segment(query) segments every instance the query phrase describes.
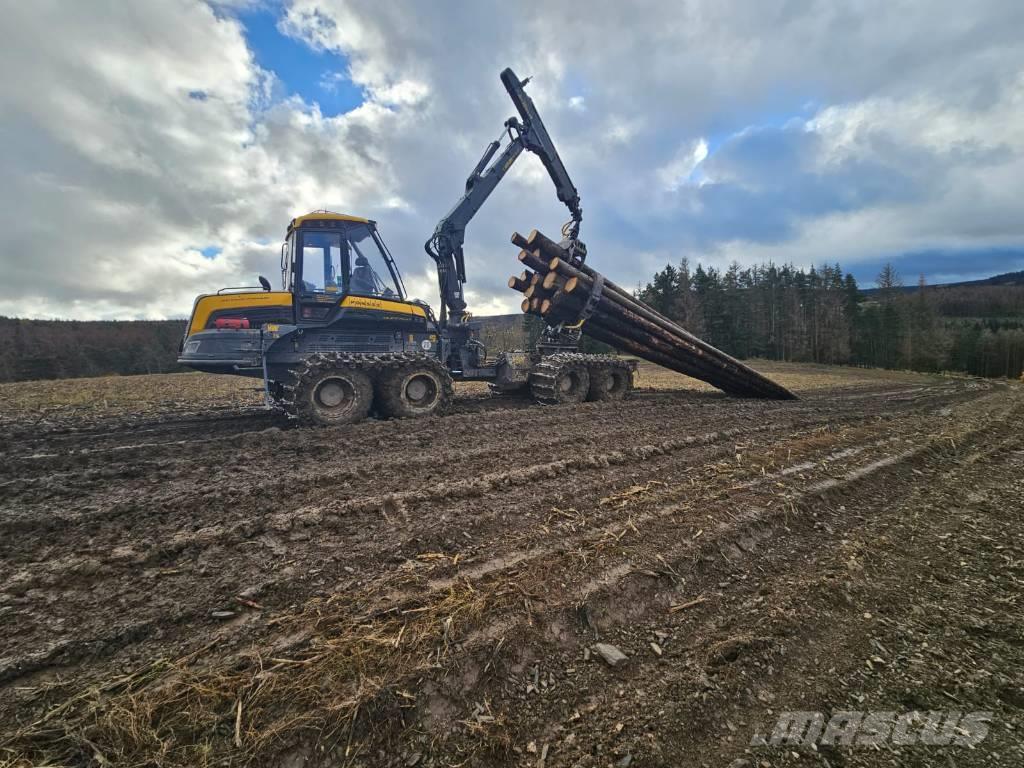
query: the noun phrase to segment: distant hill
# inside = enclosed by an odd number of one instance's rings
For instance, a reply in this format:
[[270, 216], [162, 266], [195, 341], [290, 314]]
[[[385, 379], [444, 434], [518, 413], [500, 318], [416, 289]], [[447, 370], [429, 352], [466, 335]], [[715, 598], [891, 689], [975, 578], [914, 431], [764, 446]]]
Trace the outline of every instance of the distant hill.
[[185, 320], [149, 321], [72, 321], [28, 320], [0, 317], [0, 381], [18, 381], [40, 379], [72, 378], [113, 374], [137, 374], [169, 372], [183, 370], [176, 363], [178, 346], [186, 325]]
[[971, 281], [966, 281], [948, 284], [943, 284], [937, 287], [956, 287], [969, 286], [992, 285], [1024, 285], [1024, 271], [1017, 271], [1015, 272], [1009, 272], [983, 279]]
[[[1015, 271], [1001, 274], [982, 279], [949, 283], [944, 283], [926, 286], [930, 288], [942, 289], [966, 287], [997, 286], [1019, 286], [1024, 285], [1024, 271]], [[898, 290], [905, 292], [917, 291], [918, 285], [902, 285]], [[875, 288], [865, 288], [860, 290], [866, 297], [876, 293], [881, 289]]]
[[[929, 302], [940, 318], [948, 322], [961, 322], [965, 321], [980, 322], [994, 330], [1010, 322], [1013, 328], [1019, 327], [1024, 320], [1024, 271], [1005, 273], [984, 279], [925, 286]], [[869, 302], [878, 298], [880, 288], [861, 289], [861, 293]], [[917, 285], [898, 287], [897, 292], [908, 297], [919, 290]]]
[[521, 313], [500, 315], [482, 316], [475, 318], [472, 322], [479, 325], [480, 339], [487, 348], [488, 354], [492, 355], [497, 352], [518, 349], [524, 349], [526, 345], [526, 337], [524, 331], [524, 315]]

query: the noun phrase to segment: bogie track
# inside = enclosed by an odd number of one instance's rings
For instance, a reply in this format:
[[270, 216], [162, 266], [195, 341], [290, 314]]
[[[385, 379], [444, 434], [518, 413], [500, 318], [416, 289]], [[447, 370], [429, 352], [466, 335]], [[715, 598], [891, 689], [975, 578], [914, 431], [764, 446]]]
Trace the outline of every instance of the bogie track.
[[407, 353], [363, 354], [330, 353], [313, 355], [295, 372], [292, 384], [282, 387], [283, 397], [275, 403], [292, 417], [306, 423], [325, 425], [349, 424], [362, 420], [373, 411], [384, 418], [400, 418], [444, 414], [455, 396], [451, 376], [438, 360], [421, 354]]
[[573, 353], [560, 353], [543, 358], [530, 375], [530, 388], [535, 399], [545, 404], [577, 403], [586, 400], [619, 400], [628, 395], [632, 388], [632, 370], [628, 363], [610, 356]]
[[[385, 418], [409, 418], [445, 414], [455, 397], [452, 376], [437, 359], [423, 354], [409, 353], [362, 354], [356, 353], [331, 353], [313, 355], [295, 371], [292, 384], [275, 386], [273, 403], [295, 420], [309, 424], [332, 425], [355, 423], [372, 414]], [[529, 389], [534, 399], [543, 404], [573, 403], [624, 399], [632, 390], [632, 369], [628, 362], [610, 356], [560, 353], [543, 358], [529, 375]]]

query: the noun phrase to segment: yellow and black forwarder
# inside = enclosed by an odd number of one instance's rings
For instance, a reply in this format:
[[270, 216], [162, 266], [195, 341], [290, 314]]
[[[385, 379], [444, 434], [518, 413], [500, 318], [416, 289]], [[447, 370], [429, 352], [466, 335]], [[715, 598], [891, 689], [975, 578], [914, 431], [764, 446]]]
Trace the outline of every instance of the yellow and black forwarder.
[[408, 299], [396, 264], [372, 220], [321, 210], [292, 219], [281, 252], [282, 290], [274, 291], [266, 277], [259, 277], [260, 288], [231, 288], [196, 298], [178, 362], [201, 371], [263, 378], [268, 403], [307, 423], [338, 424], [356, 422], [373, 412], [382, 417], [411, 417], [444, 413], [453, 398], [453, 380], [483, 380], [499, 393], [529, 388], [537, 400], [550, 403], [623, 398], [632, 387], [632, 368], [622, 360], [578, 353], [579, 330], [548, 327], [533, 352], [505, 353], [489, 360], [475, 324], [467, 313], [462, 287], [466, 280], [463, 249], [466, 226], [524, 148], [539, 156], [573, 218], [563, 229], [563, 245], [579, 264], [587, 253], [577, 234], [582, 217], [578, 194], [522, 82], [507, 68], [500, 76], [523, 120], [510, 118], [503, 129], [510, 142], [492, 163], [502, 141], [492, 141], [468, 179], [464, 196], [440, 222], [424, 248], [436, 263], [442, 302], [439, 319], [424, 302]]

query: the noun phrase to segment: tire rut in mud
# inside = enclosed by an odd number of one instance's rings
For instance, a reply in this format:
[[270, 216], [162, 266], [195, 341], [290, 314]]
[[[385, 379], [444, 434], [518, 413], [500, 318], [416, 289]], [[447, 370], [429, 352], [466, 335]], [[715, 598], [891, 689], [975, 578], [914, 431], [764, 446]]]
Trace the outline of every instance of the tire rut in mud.
[[[283, 430], [224, 435], [216, 440], [140, 447], [122, 460], [118, 451], [66, 454], [72, 439], [57, 441], [64, 456], [14, 461], [26, 474], [0, 487], [0, 509], [5, 511], [1, 589], [12, 596], [20, 632], [9, 640], [13, 655], [26, 659], [37, 638], [94, 623], [156, 626], [156, 635], [107, 632], [128, 641], [109, 643], [87, 663], [90, 671], [149, 657], [158, 649], [191, 648], [223, 626], [209, 616], [217, 610], [252, 619], [227, 646], [275, 635], [265, 621], [314, 596], [348, 591], [425, 596], [467, 578], [484, 586], [500, 578], [513, 580], [530, 594], [527, 618], [561, 627], [578, 596], [592, 592], [591, 621], [611, 621], [623, 611], [600, 596], [624, 580], [645, 579], [665, 590], [694, 554], [673, 548], [680, 538], [722, 542], [728, 554], [741, 545], [724, 543], [745, 524], [753, 553], [761, 521], [744, 513], [782, 499], [790, 486], [811, 488], [878, 461], [893, 460], [870, 471], [893, 472], [917, 458], [910, 451], [957, 420], [997, 425], [1007, 418], [1005, 392], [953, 383], [890, 390], [883, 400], [857, 389], [834, 399], [813, 395], [791, 405], [766, 405], [703, 395], [642, 393], [630, 401], [535, 409], [501, 408], [462, 411], [432, 422], [370, 422], [342, 430]], [[520, 626], [522, 617], [499, 612], [474, 630], [487, 638], [490, 626]], [[259, 589], [260, 610], [248, 607], [235, 597], [256, 585]], [[401, 434], [403, 448], [395, 455], [380, 457], [379, 446]], [[69, 650], [64, 662], [83, 666], [84, 655]], [[41, 602], [62, 593], [63, 605]], [[723, 529], [708, 528], [715, 517]]]

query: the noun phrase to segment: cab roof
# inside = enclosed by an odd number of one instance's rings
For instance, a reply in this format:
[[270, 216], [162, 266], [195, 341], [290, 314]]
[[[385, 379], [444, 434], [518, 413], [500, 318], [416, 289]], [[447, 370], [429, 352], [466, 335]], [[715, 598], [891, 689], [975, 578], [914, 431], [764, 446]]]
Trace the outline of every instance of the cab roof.
[[336, 221], [372, 224], [376, 223], [371, 220], [365, 218], [344, 214], [326, 211], [315, 211], [297, 217], [292, 220], [288, 227], [289, 231], [310, 223]]

